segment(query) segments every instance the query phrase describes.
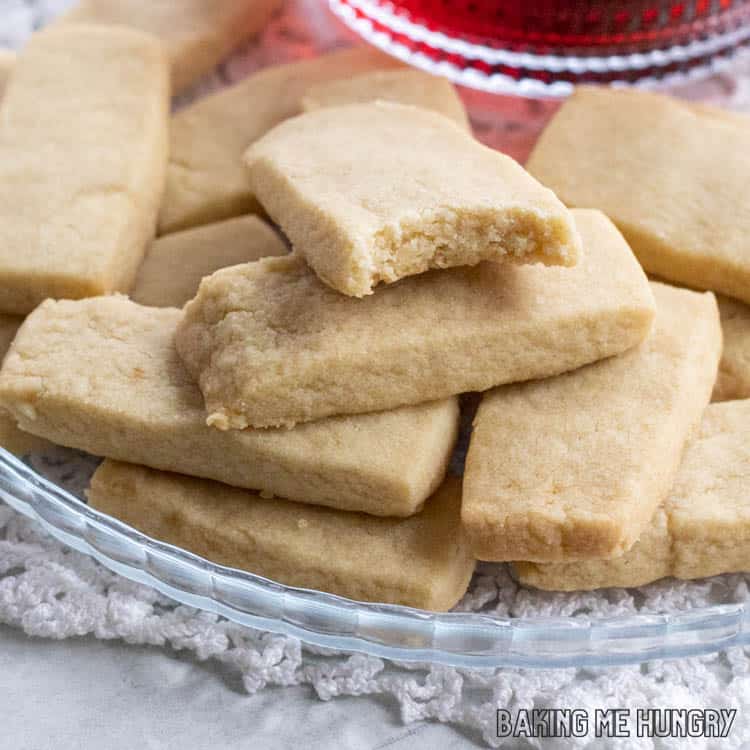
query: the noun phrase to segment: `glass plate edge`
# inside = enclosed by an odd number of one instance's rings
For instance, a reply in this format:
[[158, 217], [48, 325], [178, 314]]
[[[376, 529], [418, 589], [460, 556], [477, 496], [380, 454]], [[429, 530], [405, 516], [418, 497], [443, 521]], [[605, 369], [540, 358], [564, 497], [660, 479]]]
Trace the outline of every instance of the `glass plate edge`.
[[106, 567], [127, 578], [152, 587], [182, 604], [216, 613], [242, 625], [294, 637], [312, 645], [342, 651], [354, 651], [399, 661], [439, 663], [453, 667], [478, 668], [504, 667], [538, 669], [609, 666], [710, 653], [749, 642], [749, 610], [746, 603], [714, 605], [676, 614], [641, 614], [618, 618], [540, 618], [514, 619], [476, 613], [435, 613], [394, 605], [363, 603], [321, 592], [289, 587], [250, 573], [218, 565], [172, 545], [152, 539], [120, 521], [95, 510], [44, 477], [0, 447], [0, 496], [11, 508], [40, 523], [48, 533], [71, 548], [93, 557]]

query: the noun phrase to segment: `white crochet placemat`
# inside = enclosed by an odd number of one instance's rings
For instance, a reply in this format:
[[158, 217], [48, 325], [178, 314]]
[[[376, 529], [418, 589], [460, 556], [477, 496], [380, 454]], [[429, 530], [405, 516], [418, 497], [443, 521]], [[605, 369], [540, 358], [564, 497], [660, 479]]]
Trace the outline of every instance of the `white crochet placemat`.
[[[192, 652], [198, 660], [215, 659], [236, 668], [248, 693], [271, 686], [309, 684], [323, 701], [342, 695], [390, 694], [398, 703], [404, 723], [432, 718], [477, 731], [490, 746], [518, 746], [517, 741], [497, 738], [496, 708], [511, 710], [568, 706], [584, 709], [659, 707], [738, 709], [732, 733], [726, 740], [629, 738], [606, 740], [608, 748], [742, 748], [750, 745], [750, 651], [741, 647], [714, 655], [611, 669], [501, 670], [469, 670], [422, 664], [398, 664], [373, 657], [308, 648], [293, 638], [255, 631], [173, 602], [153, 590], [121, 578], [91, 559], [56, 542], [36, 525], [0, 503], [0, 622], [21, 628], [30, 635], [58, 639], [87, 635], [137, 644], [163, 645]], [[516, 617], [539, 615], [598, 616], [639, 612], [674, 612], [718, 601], [742, 601], [749, 596], [750, 575], [733, 575], [697, 582], [664, 581], [636, 590], [570, 594], [544, 594], [520, 588], [501, 565], [482, 565], [459, 609]], [[287, 13], [274, 24], [261, 63], [275, 61], [276, 51], [299, 45], [308, 50], [335, 46], [341, 30], [329, 26], [317, 1], [297, 0], [297, 13]], [[473, 120], [484, 140], [510, 140], [520, 155], [533, 139], [541, 105], [533, 102], [488, 105], [486, 97], [472, 109]], [[19, 47], [30, 33], [69, 4], [71, 0], [0, 0], [0, 46]], [[744, 63], [733, 72], [707, 82], [699, 95], [738, 109], [750, 109], [750, 65]], [[94, 466], [91, 459], [62, 450], [51, 459], [33, 459], [39, 469], [79, 495]], [[239, 55], [224, 64], [207, 87], [235, 78], [258, 65], [259, 55]], [[578, 739], [544, 740], [544, 747], [583, 748], [597, 743], [592, 734]], [[530, 740], [528, 746], [541, 747], [541, 740]]]

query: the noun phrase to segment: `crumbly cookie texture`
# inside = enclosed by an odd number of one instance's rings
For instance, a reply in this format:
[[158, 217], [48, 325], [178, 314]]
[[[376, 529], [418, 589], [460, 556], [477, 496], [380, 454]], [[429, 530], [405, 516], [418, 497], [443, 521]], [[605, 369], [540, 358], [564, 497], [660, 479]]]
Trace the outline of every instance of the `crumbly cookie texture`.
[[130, 26], [158, 36], [164, 43], [171, 60], [173, 93], [179, 93], [208, 73], [242, 41], [257, 34], [280, 4], [279, 0], [194, 0], [84, 0], [79, 0], [71, 10], [62, 16], [59, 22]]
[[747, 209], [747, 186], [750, 179], [750, 130], [748, 118], [642, 91], [581, 87], [568, 99], [542, 134], [528, 162], [527, 169], [569, 205], [600, 208], [618, 225], [646, 270], [669, 281], [700, 289], [711, 289], [750, 303], [750, 253], [748, 249], [750, 213]]
[[385, 413], [331, 419], [289, 430], [219, 432], [206, 426], [203, 398], [179, 360], [173, 341], [180, 310], [140, 306], [120, 295], [75, 301], [46, 301], [25, 320], [0, 370], [0, 406], [9, 410], [22, 429], [60, 444], [103, 456], [266, 491], [294, 500], [383, 515], [406, 516], [417, 511], [442, 480], [457, 435], [458, 409], [456, 398]]
[[14, 66], [16, 58], [15, 53], [4, 49], [0, 49], [0, 96], [2, 96], [5, 86]]
[[360, 297], [371, 294], [378, 283], [388, 283], [432, 269], [475, 264], [485, 260], [572, 266], [578, 261], [581, 243], [572, 216], [551, 191], [541, 186], [510, 157], [484, 146], [448, 118], [424, 109], [378, 100], [369, 103], [319, 109], [285, 121], [249, 147], [245, 156], [251, 188], [268, 214], [281, 227], [293, 245], [326, 284], [346, 295]]
[[562, 590], [583, 590], [608, 587], [628, 587], [639, 586], [667, 576], [691, 579], [750, 569], [750, 500], [747, 489], [750, 478], [750, 401], [742, 400], [710, 405], [706, 410], [699, 433], [687, 448], [671, 492], [635, 545], [623, 555], [615, 559], [554, 564], [516, 563], [514, 567], [523, 583], [545, 589]]
[[399, 67], [401, 63], [375, 49], [365, 46], [294, 63], [266, 68], [233, 85], [201, 99], [175, 114], [170, 126], [170, 151], [166, 185], [159, 221], [159, 233], [163, 234], [244, 214], [262, 211], [250, 188], [242, 156], [249, 145], [281, 121], [299, 113], [301, 97], [312, 84], [341, 77], [343, 71], [351, 75], [375, 69]]
[[445, 78], [428, 74], [421, 71], [407, 68], [388, 71], [376, 71], [314, 85], [309, 88], [301, 101], [301, 110], [308, 111], [328, 107], [381, 100], [416, 106], [443, 114], [464, 129], [470, 130], [469, 120], [464, 106], [453, 85]]
[[36, 33], [20, 54], [3, 99], [0, 126], [0, 312], [25, 314], [46, 298], [76, 298], [129, 290], [154, 228], [166, 169], [169, 90], [169, 62], [157, 38], [123, 27], [79, 26], [70, 24]]
[[202, 282], [197, 295], [186, 307], [176, 340], [180, 355], [204, 393], [210, 424], [220, 429], [290, 425], [336, 414], [376, 411], [521, 380], [554, 375], [629, 349], [647, 336], [654, 314], [653, 297], [645, 276], [624, 240], [608, 219], [596, 211], [578, 211], [575, 216], [587, 250], [575, 268], [493, 264], [429, 272], [385, 287], [364, 300], [343, 296], [321, 282], [300, 257], [272, 258], [219, 271]]
[[263, 257], [284, 255], [288, 251], [281, 237], [265, 222], [256, 216], [244, 216], [174, 233], [155, 240], [148, 251], [138, 271], [136, 282], [129, 296], [138, 304], [162, 307], [181, 307], [195, 295], [202, 278], [221, 268], [256, 260]]
[[[43, 452], [51, 447], [49, 442], [43, 439], [19, 429], [14, 418], [6, 412], [0, 410], [0, 447], [20, 456], [35, 452]], [[6, 315], [0, 314], [0, 361], [2, 361], [24, 318], [18, 316]]]
[[88, 496], [92, 507], [118, 518], [153, 537], [183, 547], [217, 563], [250, 571], [288, 585], [325, 591], [358, 600], [392, 603], [434, 610], [448, 610], [464, 595], [475, 565], [460, 529], [460, 480], [448, 477], [420, 513], [407, 519], [382, 518], [275, 499], [263, 499], [259, 494], [213, 482], [106, 460], [93, 476]]
[[750, 398], [750, 305], [719, 295], [717, 296], [724, 340], [724, 347], [718, 375], [713, 394], [713, 401], [723, 401]]
[[641, 345], [621, 355], [555, 378], [497, 389], [485, 394], [476, 415], [465, 468], [462, 519], [476, 557], [485, 560], [569, 561], [620, 556], [633, 545], [671, 489], [686, 442], [696, 428], [710, 399], [721, 352], [721, 332], [715, 296], [653, 283], [657, 312], [654, 330]]

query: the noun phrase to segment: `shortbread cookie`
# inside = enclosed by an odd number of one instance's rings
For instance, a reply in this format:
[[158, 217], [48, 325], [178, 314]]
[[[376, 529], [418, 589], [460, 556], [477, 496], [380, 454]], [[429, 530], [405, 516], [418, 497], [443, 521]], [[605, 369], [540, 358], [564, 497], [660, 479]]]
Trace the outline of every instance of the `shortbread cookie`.
[[379, 518], [360, 513], [350, 513], [277, 499], [265, 499], [251, 491], [232, 488], [218, 483], [107, 460], [94, 474], [88, 494], [90, 505], [133, 526], [152, 537], [183, 547], [212, 561], [251, 572], [291, 586], [321, 590], [359, 600], [393, 603], [434, 610], [448, 610], [464, 595], [475, 565], [460, 529], [460, 480], [449, 477], [419, 513], [407, 519]]
[[203, 280], [196, 298], [187, 305], [177, 336], [178, 351], [205, 395], [209, 423], [220, 429], [288, 425], [336, 414], [377, 411], [522, 380], [553, 375], [623, 351], [640, 342], [649, 331], [654, 312], [653, 298], [644, 274], [618, 231], [600, 212], [584, 211], [575, 214], [586, 250], [580, 263], [572, 269], [493, 264], [430, 272], [387, 286], [362, 301], [341, 295], [322, 283], [299, 256], [267, 259], [222, 270]]
[[[48, 441], [20, 430], [16, 425], [16, 421], [6, 412], [0, 410], [0, 446], [17, 455], [23, 455], [35, 452], [42, 452], [50, 447]], [[18, 316], [4, 315], [0, 314], [0, 361], [2, 361], [24, 318]]]
[[[750, 398], [750, 305], [716, 293], [721, 322], [723, 339], [723, 350], [712, 398], [713, 402]], [[727, 116], [740, 117], [735, 113], [727, 113]], [[652, 280], [659, 281], [658, 277], [652, 276]]]
[[652, 283], [657, 310], [653, 331], [641, 345], [621, 355], [552, 379], [501, 388], [485, 394], [476, 415], [465, 468], [462, 519], [476, 557], [485, 560], [569, 561], [620, 555], [634, 544], [673, 485], [685, 444], [709, 402], [721, 353], [721, 332], [715, 296]]
[[153, 230], [164, 181], [167, 153], [169, 82], [168, 60], [157, 38], [125, 28], [68, 25], [36, 33], [21, 53], [3, 99], [0, 126], [0, 312], [25, 314], [46, 298], [77, 298], [130, 289]]
[[79, 0], [76, 6], [61, 18], [62, 22], [129, 26], [152, 33], [162, 39], [171, 59], [173, 94], [182, 91], [211, 70], [243, 40], [257, 34], [280, 4], [280, 0]]
[[378, 283], [387, 283], [434, 268], [473, 265], [486, 260], [573, 266], [578, 260], [581, 242], [570, 214], [552, 192], [541, 186], [511, 158], [485, 146], [442, 115], [415, 107], [379, 101], [312, 111], [282, 123], [253, 144], [245, 155], [251, 187], [262, 206], [289, 238], [293, 246], [326, 284], [346, 295], [360, 297], [371, 294]]
[[546, 589], [569, 590], [639, 586], [667, 576], [689, 579], [750, 570], [750, 496], [747, 491], [750, 480], [750, 399], [710, 405], [706, 410], [698, 436], [687, 448], [671, 492], [635, 545], [623, 555], [614, 559], [553, 564], [515, 563], [515, 567], [522, 583]]
[[99, 455], [266, 491], [290, 499], [382, 515], [409, 515], [415, 512], [443, 478], [457, 433], [458, 407], [455, 399], [384, 413], [326, 420], [291, 430], [219, 432], [206, 426], [202, 396], [181, 364], [173, 343], [175, 329], [181, 314], [178, 309], [143, 307], [120, 295], [77, 301], [46, 301], [27, 319], [13, 343], [0, 372], [0, 406], [8, 408], [23, 429], [61, 444]]
[[338, 106], [382, 100], [415, 106], [441, 113], [466, 130], [470, 129], [469, 123], [465, 108], [453, 85], [445, 78], [406, 68], [389, 71], [377, 71], [318, 84], [309, 88], [301, 101], [302, 111], [310, 111], [324, 107]]
[[4, 49], [0, 49], [0, 96], [2, 96], [5, 86], [13, 68], [15, 62], [16, 56], [13, 52]]
[[395, 59], [368, 47], [357, 48], [262, 70], [236, 84], [204, 98], [179, 112], [172, 118], [170, 152], [166, 189], [159, 219], [159, 232], [163, 234], [260, 210], [250, 188], [242, 156], [249, 145], [281, 121], [300, 112], [300, 98], [310, 86], [316, 83], [379, 68], [391, 68], [401, 65]]
[[750, 306], [738, 301], [719, 295], [717, 298], [722, 325], [724, 344], [722, 358], [713, 396], [713, 401], [721, 401], [750, 398]]
[[194, 296], [202, 278], [221, 268], [255, 260], [268, 256], [284, 255], [287, 251], [284, 242], [268, 224], [255, 216], [244, 216], [171, 234], [154, 241], [139, 269], [137, 279], [130, 296], [138, 304], [163, 307], [180, 307]]
[[528, 162], [528, 170], [569, 205], [600, 208], [616, 222], [646, 270], [667, 280], [701, 289], [710, 289], [750, 302], [750, 213], [747, 209], [747, 187], [750, 182], [750, 129], [747, 119], [721, 113], [715, 114], [707, 107], [698, 108], [671, 98], [641, 91], [583, 87], [576, 90], [544, 131]]

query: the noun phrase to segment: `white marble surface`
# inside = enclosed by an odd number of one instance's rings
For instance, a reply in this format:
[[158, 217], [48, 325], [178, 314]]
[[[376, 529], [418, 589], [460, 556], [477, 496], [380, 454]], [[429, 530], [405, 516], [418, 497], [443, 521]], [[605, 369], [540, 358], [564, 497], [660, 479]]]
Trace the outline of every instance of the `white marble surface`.
[[86, 638], [57, 641], [30, 638], [17, 629], [0, 626], [0, 694], [3, 708], [0, 714], [0, 747], [4, 750], [134, 750], [238, 750], [242, 749], [285, 750], [298, 747], [307, 750], [366, 750], [436, 748], [443, 750], [482, 746], [477, 738], [466, 735], [448, 725], [423, 722], [404, 727], [394, 702], [382, 696], [362, 698], [349, 696], [326, 702], [315, 699], [309, 686], [267, 689], [249, 697], [234, 673], [213, 661], [201, 662], [175, 651]]

